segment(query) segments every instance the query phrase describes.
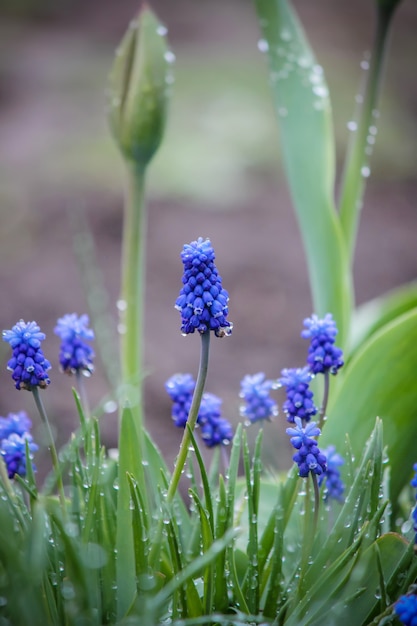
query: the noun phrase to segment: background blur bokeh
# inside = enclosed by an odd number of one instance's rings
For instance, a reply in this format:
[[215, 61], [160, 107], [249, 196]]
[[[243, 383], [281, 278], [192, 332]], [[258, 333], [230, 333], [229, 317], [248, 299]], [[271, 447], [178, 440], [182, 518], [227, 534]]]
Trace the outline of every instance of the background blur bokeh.
[[[147, 423], [170, 464], [182, 434], [171, 427], [169, 401], [162, 383], [175, 371], [196, 373], [200, 341], [194, 336], [183, 338], [179, 331], [179, 314], [173, 309], [182, 271], [179, 254], [183, 244], [201, 235], [210, 237], [216, 250], [218, 266], [231, 297], [229, 318], [236, 324], [232, 338], [213, 342], [207, 390], [224, 398], [224, 415], [237, 424], [239, 383], [244, 374], [265, 371], [268, 377], [277, 377], [283, 367], [301, 365], [306, 347], [299, 336], [303, 318], [312, 313], [304, 256], [280, 161], [279, 140], [268, 84], [265, 60], [257, 49], [258, 31], [252, 2], [239, 0], [159, 0], [151, 3], [169, 30], [169, 39], [176, 58], [172, 102], [165, 140], [151, 168], [148, 189], [149, 226], [146, 313], [146, 393]], [[114, 376], [123, 196], [123, 167], [106, 125], [105, 88], [114, 50], [139, 6], [135, 0], [3, 0], [0, 9], [0, 242], [1, 326], [8, 329], [20, 318], [37, 321], [47, 335], [44, 351], [53, 364], [51, 383], [44, 400], [56, 429], [59, 446], [77, 424], [70, 391], [71, 381], [57, 371], [58, 340], [53, 334], [55, 320], [67, 312], [88, 312], [90, 305], [104, 334], [108, 368], [98, 361], [96, 374], [88, 383], [93, 407], [106, 395], [106, 374]], [[355, 271], [358, 303], [416, 277], [417, 105], [416, 59], [417, 55], [417, 5], [415, 0], [403, 0], [395, 17], [382, 94], [380, 126], [362, 218]], [[294, 0], [319, 61], [324, 67], [332, 97], [339, 169], [348, 133], [347, 127], [364, 72], [359, 66], [370, 45], [374, 24], [373, 1]], [[9, 354], [4, 343], [0, 347], [2, 369], [0, 414], [25, 408], [38, 423], [29, 394], [16, 392], [4, 367]], [[290, 462], [283, 417], [268, 428], [268, 461], [283, 468]], [[116, 446], [117, 413], [103, 414], [102, 423], [105, 444]]]

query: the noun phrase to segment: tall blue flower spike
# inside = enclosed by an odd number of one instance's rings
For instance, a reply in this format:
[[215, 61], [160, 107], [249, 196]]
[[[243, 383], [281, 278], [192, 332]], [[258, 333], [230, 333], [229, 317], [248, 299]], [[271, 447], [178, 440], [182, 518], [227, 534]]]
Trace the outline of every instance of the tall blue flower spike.
[[291, 437], [290, 442], [297, 451], [293, 458], [299, 468], [299, 473], [300, 477], [306, 477], [311, 473], [319, 476], [326, 471], [326, 458], [319, 449], [316, 440], [312, 438], [318, 436], [321, 432], [314, 422], [309, 422], [305, 428], [302, 427], [302, 422], [300, 418], [296, 416], [295, 421], [296, 426], [286, 429], [287, 434]]
[[94, 370], [93, 359], [95, 355], [93, 349], [86, 342], [94, 339], [94, 331], [88, 327], [89, 319], [86, 314], [79, 316], [76, 313], [68, 314], [57, 320], [57, 324], [54, 330], [55, 334], [60, 337], [61, 343], [59, 359], [62, 371], [70, 375], [81, 372], [86, 375], [90, 375]]
[[[413, 509], [412, 514], [413, 522], [413, 526], [415, 533], [415, 548], [416, 550], [417, 542], [417, 492], [416, 495], [416, 503]], [[415, 474], [411, 482], [411, 486], [417, 489], [417, 464], [414, 464], [413, 469], [415, 473]]]
[[339, 467], [344, 464], [344, 459], [336, 451], [335, 446], [330, 446], [326, 449], [322, 451], [327, 460], [327, 468], [325, 472], [319, 476], [318, 482], [319, 488], [325, 482], [325, 488], [324, 499], [327, 500], [331, 498], [343, 503], [344, 499], [343, 494], [344, 494], [345, 486], [341, 478]]
[[210, 448], [219, 445], [228, 445], [233, 438], [234, 435], [232, 426], [229, 421], [224, 418], [218, 418], [206, 420], [201, 427], [201, 435], [206, 445]]
[[245, 419], [248, 424], [264, 420], [270, 421], [274, 417], [278, 415], [278, 407], [276, 401], [270, 397], [270, 391], [278, 386], [276, 381], [265, 379], [265, 373], [258, 373], [254, 375], [247, 375], [242, 379], [240, 396], [245, 402], [240, 408], [240, 413]]
[[[32, 425], [31, 421], [25, 412], [23, 411], [17, 413], [11, 413], [6, 417], [0, 417], [0, 453], [6, 465], [9, 478], [13, 478], [17, 474], [23, 477], [26, 475], [26, 441], [28, 444], [30, 458], [33, 459], [33, 454], [38, 448], [33, 439], [29, 431]], [[34, 471], [37, 468], [33, 467]]]
[[283, 405], [283, 410], [287, 417], [288, 422], [294, 423], [296, 416], [307, 422], [317, 413], [317, 408], [314, 404], [313, 397], [313, 392], [309, 389], [309, 385], [312, 379], [312, 374], [307, 366], [303, 368], [287, 368], [282, 370], [281, 376], [278, 380], [278, 385], [286, 388], [286, 400]]
[[407, 626], [417, 626], [417, 595], [412, 594], [401, 596], [394, 606], [394, 611], [403, 625]]
[[10, 330], [6, 330], [2, 332], [3, 339], [12, 347], [12, 357], [8, 362], [7, 369], [12, 372], [12, 379], [14, 380], [16, 389], [25, 389], [31, 391], [36, 387], [45, 388], [50, 382], [47, 372], [51, 367], [50, 363], [44, 356], [41, 347], [41, 342], [45, 339], [45, 335], [35, 321], [26, 323], [22, 319]]
[[214, 260], [216, 255], [209, 239], [199, 238], [195, 241], [184, 245], [181, 256], [184, 267], [184, 272], [182, 280], [183, 285], [174, 307], [181, 312], [181, 331], [185, 335], [198, 331], [202, 334], [209, 331], [214, 331], [215, 335], [219, 337], [231, 335], [233, 324], [227, 320], [229, 294], [222, 286], [222, 279], [218, 273]]
[[343, 366], [343, 354], [342, 350], [334, 345], [336, 336], [338, 332], [335, 321], [329, 312], [322, 320], [315, 313], [309, 318], [305, 318], [304, 323], [305, 329], [301, 333], [302, 338], [311, 339], [307, 360], [308, 365], [312, 373], [316, 374], [328, 372], [335, 375], [339, 368]]

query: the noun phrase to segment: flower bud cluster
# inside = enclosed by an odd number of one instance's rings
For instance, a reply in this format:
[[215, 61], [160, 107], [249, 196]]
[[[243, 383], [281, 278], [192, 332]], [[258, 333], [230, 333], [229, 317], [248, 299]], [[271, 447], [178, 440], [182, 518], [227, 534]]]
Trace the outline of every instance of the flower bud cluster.
[[26, 475], [26, 445], [28, 446], [30, 458], [33, 459], [33, 453], [39, 448], [34, 442], [32, 436], [29, 431], [31, 427], [31, 421], [24, 411], [15, 414], [11, 413], [6, 417], [0, 417], [0, 453], [6, 466], [9, 478], [12, 479], [17, 474], [23, 477]]
[[290, 442], [298, 452], [293, 456], [293, 460], [298, 464], [300, 477], [307, 477], [310, 472], [317, 475], [322, 475], [326, 470], [326, 458], [319, 450], [316, 439], [311, 438], [319, 436], [321, 432], [314, 421], [309, 423], [303, 428], [301, 419], [296, 416], [295, 421], [296, 426], [287, 429], [286, 432], [291, 437]]
[[26, 323], [21, 319], [12, 329], [3, 331], [3, 340], [9, 343], [12, 349], [12, 357], [8, 362], [7, 369], [12, 372], [12, 379], [14, 380], [16, 389], [25, 389], [31, 391], [36, 387], [45, 388], [50, 382], [47, 372], [51, 367], [50, 363], [44, 356], [41, 347], [41, 343], [45, 338], [45, 334], [40, 331], [40, 327], [34, 321]]
[[201, 333], [212, 331], [219, 337], [230, 335], [232, 331], [232, 323], [227, 320], [229, 294], [222, 286], [222, 279], [218, 273], [214, 260], [216, 255], [209, 239], [200, 238], [184, 246], [181, 255], [184, 267], [183, 285], [174, 307], [181, 312], [181, 330], [184, 335], [197, 331]]
[[240, 413], [247, 423], [253, 423], [264, 420], [270, 421], [272, 417], [278, 416], [278, 406], [275, 400], [270, 397], [270, 391], [276, 387], [276, 381], [266, 379], [264, 373], [258, 373], [254, 375], [246, 375], [241, 382], [241, 388], [240, 397], [244, 400], [244, 404], [240, 407]]
[[306, 318], [304, 321], [305, 330], [302, 331], [301, 336], [311, 340], [308, 352], [307, 362], [310, 369], [313, 374], [329, 372], [335, 375], [339, 368], [343, 366], [343, 354], [342, 350], [334, 345], [336, 336], [338, 332], [335, 321], [333, 319], [331, 314], [327, 314], [322, 320], [313, 314], [310, 318]]
[[313, 392], [310, 390], [309, 385], [313, 377], [308, 367], [300, 368], [287, 368], [282, 370], [280, 379], [278, 380], [278, 384], [286, 388], [286, 400], [283, 404], [283, 410], [287, 416], [287, 422], [294, 423], [296, 416], [307, 422], [317, 413], [317, 408], [314, 403], [313, 398]]
[[70, 375], [81, 372], [88, 376], [94, 371], [93, 359], [95, 355], [93, 349], [85, 342], [94, 339], [94, 331], [88, 328], [89, 320], [87, 315], [78, 316], [74, 313], [68, 314], [57, 320], [57, 324], [54, 330], [55, 334], [61, 338], [61, 343], [59, 359], [62, 371]]

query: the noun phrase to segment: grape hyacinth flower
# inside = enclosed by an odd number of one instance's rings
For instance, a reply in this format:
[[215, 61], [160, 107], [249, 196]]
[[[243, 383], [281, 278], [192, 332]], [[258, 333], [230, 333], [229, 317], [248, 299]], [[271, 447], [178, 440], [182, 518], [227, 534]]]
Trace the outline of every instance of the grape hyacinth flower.
[[318, 436], [321, 432], [314, 422], [309, 422], [305, 428], [302, 427], [302, 422], [299, 417], [295, 417], [295, 422], [296, 426], [286, 429], [287, 434], [291, 437], [290, 442], [297, 451], [293, 458], [299, 468], [299, 477], [306, 477], [311, 473], [319, 476], [326, 471], [326, 458], [319, 449], [316, 440], [312, 438]]
[[311, 372], [314, 374], [330, 372], [332, 374], [337, 374], [338, 369], [343, 366], [343, 354], [342, 350], [334, 345], [338, 330], [331, 314], [327, 313], [323, 319], [319, 319], [317, 315], [313, 314], [310, 318], [306, 318], [304, 321], [305, 330], [300, 333], [302, 337], [311, 340], [308, 352], [307, 362]]
[[7, 417], [0, 417], [0, 453], [6, 465], [9, 478], [13, 478], [16, 473], [23, 477], [26, 475], [26, 440], [28, 443], [29, 451], [31, 460], [33, 458], [33, 454], [38, 448], [29, 432], [32, 422], [24, 411], [17, 413], [9, 413]]
[[394, 606], [394, 611], [403, 625], [407, 626], [417, 626], [417, 596], [413, 594], [401, 596]]
[[233, 437], [233, 429], [229, 421], [224, 418], [218, 417], [219, 418], [207, 419], [201, 427], [201, 435], [207, 447], [211, 448], [217, 445], [228, 445]]
[[10, 434], [15, 433], [21, 436], [26, 432], [30, 430], [32, 423], [30, 419], [27, 415], [25, 411], [21, 411], [17, 413], [10, 413], [5, 417], [0, 416], [0, 440], [7, 438]]
[[245, 418], [247, 424], [249, 424], [264, 420], [270, 421], [272, 417], [278, 416], [278, 407], [276, 401], [270, 397], [270, 391], [277, 386], [276, 382], [271, 380], [265, 380], [265, 373], [258, 373], [254, 375], [247, 375], [242, 379], [240, 396], [245, 402], [240, 409], [241, 416]]
[[9, 343], [12, 349], [12, 357], [8, 362], [7, 369], [12, 372], [12, 379], [14, 380], [16, 389], [25, 389], [31, 391], [38, 387], [45, 388], [50, 382], [47, 372], [51, 367], [50, 363], [44, 356], [41, 347], [41, 342], [45, 339], [45, 335], [35, 321], [26, 323], [21, 319], [12, 329], [3, 331], [3, 340]]
[[[1, 440], [0, 445], [0, 453], [6, 465], [8, 473], [8, 477], [11, 479], [17, 474], [23, 477], [26, 475], [26, 441], [28, 444], [30, 458], [33, 459], [33, 453], [39, 448], [33, 441], [33, 439], [30, 433], [26, 432], [21, 435], [14, 432], [10, 434], [7, 438]], [[33, 467], [34, 471], [37, 468]]]
[[229, 294], [222, 286], [222, 280], [214, 263], [215, 255], [214, 250], [209, 239], [199, 238], [195, 241], [184, 245], [181, 255], [184, 267], [184, 272], [182, 280], [183, 285], [174, 307], [181, 312], [181, 331], [185, 335], [198, 331], [202, 334], [213, 330], [215, 335], [220, 337], [231, 335], [233, 324], [227, 320]]
[[77, 316], [74, 312], [73, 314], [67, 314], [57, 320], [57, 324], [54, 330], [55, 334], [60, 337], [61, 343], [59, 359], [62, 371], [70, 375], [81, 372], [85, 375], [90, 375], [94, 370], [93, 359], [95, 355], [93, 349], [85, 342], [94, 339], [94, 331], [88, 327], [89, 321], [88, 315]]
[[[412, 514], [413, 522], [413, 526], [415, 533], [415, 543], [417, 546], [417, 493], [416, 495], [416, 503], [413, 509]], [[417, 464], [414, 464], [413, 469], [415, 473], [414, 477], [411, 481], [411, 486], [417, 489]]]
[[324, 498], [326, 501], [331, 498], [338, 500], [340, 502], [344, 501], [343, 495], [345, 487], [340, 475], [339, 467], [344, 464], [344, 459], [336, 451], [335, 446], [330, 446], [326, 449], [322, 451], [327, 460], [327, 468], [325, 472], [319, 476], [318, 482], [319, 488], [324, 482], [325, 488]]
[[172, 417], [176, 426], [184, 428], [187, 421], [190, 408], [195, 387], [195, 382], [191, 374], [175, 374], [165, 383], [165, 387], [173, 402], [172, 411]]
[[278, 385], [286, 388], [286, 400], [282, 407], [287, 416], [287, 421], [293, 423], [297, 417], [307, 422], [317, 413], [317, 408], [314, 404], [313, 397], [313, 392], [309, 389], [309, 385], [312, 379], [312, 375], [307, 366], [303, 368], [287, 368], [282, 370], [281, 376], [278, 380]]

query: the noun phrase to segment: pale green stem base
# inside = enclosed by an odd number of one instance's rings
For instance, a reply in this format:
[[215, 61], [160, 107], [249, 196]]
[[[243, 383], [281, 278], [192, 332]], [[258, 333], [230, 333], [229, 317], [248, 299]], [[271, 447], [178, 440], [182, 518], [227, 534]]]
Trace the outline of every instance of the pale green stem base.
[[61, 470], [58, 457], [57, 451], [55, 446], [53, 434], [50, 425], [45, 408], [41, 399], [38, 387], [34, 387], [32, 391], [38, 411], [41, 417], [42, 421], [46, 428], [49, 440], [49, 448], [52, 460], [52, 464], [55, 472], [58, 490], [58, 494], [63, 513], [66, 514], [66, 504]]
[[84, 414], [85, 418], [88, 419], [90, 418], [90, 412], [88, 398], [86, 390], [84, 378], [83, 374], [77, 371], [76, 375], [77, 387], [80, 399]]

